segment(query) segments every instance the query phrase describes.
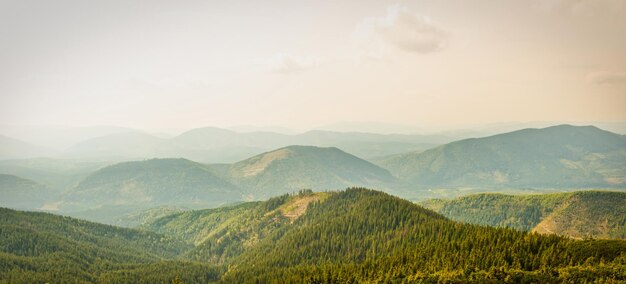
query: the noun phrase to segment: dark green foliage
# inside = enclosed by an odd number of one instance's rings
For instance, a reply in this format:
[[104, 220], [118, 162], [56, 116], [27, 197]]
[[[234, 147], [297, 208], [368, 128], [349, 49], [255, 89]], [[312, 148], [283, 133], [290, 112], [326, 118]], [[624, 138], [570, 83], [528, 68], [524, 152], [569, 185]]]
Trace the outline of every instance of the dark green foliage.
[[142, 279], [146, 283], [153, 283], [149, 279], [160, 280], [157, 282], [168, 282], [176, 271], [185, 272], [186, 279], [216, 279], [217, 270], [205, 265], [177, 262], [162, 262], [161, 259], [171, 259], [191, 248], [189, 245], [155, 233], [126, 229], [43, 213], [23, 212], [0, 208], [0, 282], [5, 281], [12, 283], [72, 282], [137, 283], [137, 281], [127, 281], [123, 279]]
[[[252, 202], [224, 208], [177, 213], [159, 218], [144, 228], [160, 232], [164, 235], [97, 224], [48, 214], [23, 212], [4, 209], [0, 212], [0, 282], [19, 283], [61, 282], [136, 283], [202, 283], [213, 282], [236, 283], [362, 283], [366, 282], [399, 283], [608, 283], [626, 281], [626, 240], [574, 240], [554, 235], [542, 235], [505, 228], [494, 228], [454, 222], [439, 214], [388, 194], [361, 188], [351, 188], [341, 192], [319, 193], [304, 191], [297, 194], [280, 196], [265, 202]], [[286, 214], [302, 201], [309, 201], [307, 212], [294, 218]], [[175, 241], [176, 236], [193, 242], [195, 247]], [[203, 264], [189, 259], [205, 260]]]
[[421, 281], [425, 282], [452, 281], [502, 282], [507, 279], [516, 279], [539, 282], [564, 280], [558, 276], [558, 270], [586, 271], [594, 278], [600, 277], [598, 270], [587, 271], [581, 266], [598, 265], [602, 261], [611, 272], [605, 277], [626, 280], [626, 272], [618, 261], [626, 252], [626, 243], [619, 241], [604, 244], [592, 240], [582, 244], [562, 237], [531, 234], [504, 228], [499, 229], [452, 222], [439, 215], [408, 202], [382, 193], [363, 189], [349, 189], [344, 192], [337, 193], [326, 201], [311, 206], [306, 213], [291, 226], [283, 228], [237, 259], [223, 279], [227, 282], [283, 282], [344, 283], [404, 281]]
[[264, 202], [251, 202], [229, 207], [193, 211], [170, 215], [156, 220], [144, 227], [145, 229], [186, 240], [196, 244], [196, 247], [185, 254], [186, 258], [219, 264], [226, 263], [242, 254], [246, 249], [254, 246], [260, 241], [272, 234], [280, 228], [289, 224], [289, 220], [281, 214], [278, 208], [290, 200], [311, 194], [311, 191], [301, 191], [300, 193], [292, 195], [287, 194], [272, 198]]

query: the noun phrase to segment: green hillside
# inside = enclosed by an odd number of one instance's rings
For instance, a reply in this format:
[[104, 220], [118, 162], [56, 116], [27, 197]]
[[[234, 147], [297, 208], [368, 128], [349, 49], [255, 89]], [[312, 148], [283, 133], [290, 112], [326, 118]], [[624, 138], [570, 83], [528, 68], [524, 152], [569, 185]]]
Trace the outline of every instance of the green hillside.
[[250, 197], [255, 199], [264, 198], [305, 189], [322, 190], [336, 189], [355, 186], [387, 187], [396, 181], [388, 171], [357, 157], [344, 152], [336, 148], [324, 148], [309, 146], [290, 146], [269, 152], [230, 165], [229, 174], [231, 179], [241, 187], [246, 189]]
[[174, 214], [155, 220], [141, 228], [186, 240], [197, 246], [186, 254], [186, 258], [218, 264], [227, 263], [241, 254], [247, 249], [252, 248], [262, 240], [273, 234], [281, 228], [289, 225], [294, 220], [306, 211], [307, 206], [311, 203], [322, 200], [328, 197], [328, 193], [313, 193], [309, 191], [302, 191], [296, 195], [283, 195], [264, 202], [249, 202], [234, 206], [214, 209], [200, 210]]
[[[514, 282], [576, 282], [604, 279], [626, 280], [626, 274], [622, 270], [626, 261], [626, 241], [577, 241], [556, 236], [546, 236], [501, 228], [492, 228], [453, 222], [440, 215], [409, 202], [383, 193], [364, 189], [355, 188], [344, 191], [319, 194], [304, 192], [298, 195], [277, 197], [265, 202], [253, 202], [225, 208], [186, 212], [163, 217], [144, 227], [174, 237], [185, 238], [197, 246], [184, 257], [229, 267], [220, 280], [226, 283], [303, 283], [420, 282], [438, 282], [442, 281], [496, 283], [505, 281]], [[303, 210], [293, 210], [302, 204], [307, 203]]]
[[434, 210], [453, 220], [469, 223], [500, 227], [508, 227], [526, 231], [534, 231], [542, 233], [553, 233], [576, 238], [592, 237], [597, 238], [626, 238], [626, 192], [586, 191], [554, 194], [536, 195], [525, 195], [481, 194], [468, 196], [450, 200], [430, 200], [419, 203], [427, 208]]
[[30, 180], [19, 177], [14, 175], [0, 174], [0, 207], [8, 207], [18, 209], [33, 209], [42, 207], [46, 201], [55, 196], [55, 193], [45, 186]]
[[252, 202], [224, 208], [177, 213], [159, 218], [143, 227], [163, 234], [113, 227], [42, 213], [21, 212], [5, 209], [0, 209], [0, 282], [18, 283], [59, 282], [138, 283], [171, 283], [177, 276], [186, 283], [204, 283], [216, 281], [227, 283], [308, 283], [420, 282], [424, 283], [453, 282], [500, 283], [504, 282], [549, 283], [561, 282], [576, 283], [599, 281], [626, 281], [626, 242], [619, 240], [590, 240], [578, 241], [558, 236], [535, 234], [504, 228], [495, 228], [458, 223], [408, 201], [380, 192], [359, 188], [353, 188], [339, 192], [317, 193], [305, 191], [292, 195], [284, 195], [262, 202]]
[[144, 161], [120, 163], [103, 168], [88, 176], [63, 197], [63, 205], [68, 211], [75, 207], [79, 209], [91, 209], [109, 206], [130, 206], [142, 208], [154, 207], [164, 205], [179, 205], [198, 208], [218, 206], [224, 204], [241, 200], [241, 193], [237, 187], [217, 175], [204, 165], [183, 159], [153, 159]]
[[482, 138], [461, 140], [418, 153], [397, 156], [381, 161], [379, 164], [400, 178], [406, 180], [415, 187], [438, 187], [527, 188], [582, 188], [605, 187], [626, 187], [626, 141], [623, 136], [589, 126], [581, 127], [564, 125], [539, 129], [528, 129]]
[[205, 282], [216, 278], [217, 270], [202, 264], [166, 261], [189, 249], [189, 245], [164, 236], [153, 233], [121, 228], [43, 213], [17, 211], [0, 208], [0, 283], [42, 283], [46, 282], [63, 283], [71, 282], [83, 283], [88, 282], [113, 283], [136, 282], [134, 283], [168, 282], [175, 277], [177, 273], [184, 273], [185, 279]]

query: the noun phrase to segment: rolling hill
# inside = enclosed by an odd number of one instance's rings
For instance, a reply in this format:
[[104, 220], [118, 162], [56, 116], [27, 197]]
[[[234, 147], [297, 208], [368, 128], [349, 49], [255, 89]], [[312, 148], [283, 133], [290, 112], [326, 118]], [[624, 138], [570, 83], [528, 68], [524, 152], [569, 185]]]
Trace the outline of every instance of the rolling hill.
[[49, 149], [39, 146], [33, 145], [29, 143], [16, 139], [2, 135], [0, 135], [0, 160], [33, 158], [37, 157], [50, 156], [55, 154], [55, 152]]
[[81, 209], [96, 209], [109, 206], [128, 206], [134, 208], [146, 208], [164, 205], [179, 205], [192, 208], [213, 207], [242, 200], [240, 190], [234, 185], [215, 174], [207, 166], [184, 159], [153, 159], [141, 161], [121, 163], [102, 168], [84, 179], [63, 197], [63, 206], [65, 211], [77, 211]]
[[40, 183], [59, 193], [73, 187], [85, 177], [99, 169], [110, 164], [106, 162], [90, 162], [75, 160], [48, 158], [34, 158], [30, 159], [26, 159], [8, 160], [0, 161], [0, 173], [14, 175]]
[[493, 188], [582, 188], [605, 187], [626, 187], [626, 139], [622, 136], [590, 126], [581, 127], [565, 125], [539, 129], [528, 129], [482, 138], [460, 140], [422, 152], [395, 156], [378, 163], [401, 179], [407, 180], [412, 186], [424, 188], [441, 187], [445, 188], [466, 187]]
[[109, 161], [114, 161], [140, 159], [160, 157], [159, 153], [164, 149], [166, 140], [138, 131], [127, 131], [129, 132], [116, 133], [89, 139], [76, 144], [63, 151], [62, 156], [65, 158], [89, 160], [100, 161], [104, 160]]
[[264, 153], [230, 165], [228, 172], [229, 177], [242, 188], [245, 188], [251, 199], [262, 199], [281, 194], [297, 191], [301, 189], [325, 190], [343, 188], [351, 186], [375, 186], [384, 188], [396, 181], [388, 171], [357, 157], [342, 151], [337, 148], [324, 148], [309, 146], [291, 146]]
[[[57, 282], [157, 283], [172, 282], [204, 283], [209, 282], [234, 283], [280, 283], [443, 282], [468, 282], [491, 283], [507, 282], [540, 283], [607, 281], [626, 281], [626, 274], [623, 269], [626, 242], [613, 240], [590, 240], [578, 241], [562, 237], [528, 233], [505, 228], [495, 228], [458, 223], [408, 201], [380, 192], [359, 188], [351, 188], [340, 192], [314, 193], [310, 191], [276, 197], [263, 202], [250, 202], [223, 208], [176, 213], [155, 219], [138, 230], [125, 229], [47, 214], [0, 209], [0, 280], [12, 283]], [[144, 232], [151, 229], [160, 233]]]
[[39, 209], [49, 200], [56, 197], [54, 192], [45, 186], [36, 182], [13, 175], [0, 174], [0, 196], [2, 197], [0, 200], [0, 207], [8, 207], [16, 209]]
[[[379, 192], [357, 188], [339, 192], [315, 193], [304, 191], [298, 194], [276, 197], [264, 202], [252, 202], [224, 208], [177, 213], [157, 219], [143, 228], [156, 231], [170, 237], [187, 239], [196, 246], [183, 257], [229, 267], [219, 280], [225, 283], [270, 283], [274, 281], [292, 283], [399, 282], [481, 282], [498, 283], [506, 280], [517, 282], [538, 282], [587, 281], [597, 279], [626, 279], [626, 274], [620, 271], [620, 253], [626, 252], [626, 244], [622, 241], [576, 241], [556, 236], [547, 236], [500, 228], [500, 229], [453, 222], [438, 214], [407, 201]], [[608, 265], [601, 267], [596, 261], [601, 257]]]
[[520, 230], [544, 233], [552, 233], [580, 239], [588, 237], [601, 238], [613, 238], [626, 239], [626, 192], [585, 191], [577, 192], [537, 195], [525, 195], [481, 194], [468, 196], [450, 200], [431, 200], [419, 203], [427, 208], [434, 210], [453, 220], [469, 223], [499, 227], [508, 227]]

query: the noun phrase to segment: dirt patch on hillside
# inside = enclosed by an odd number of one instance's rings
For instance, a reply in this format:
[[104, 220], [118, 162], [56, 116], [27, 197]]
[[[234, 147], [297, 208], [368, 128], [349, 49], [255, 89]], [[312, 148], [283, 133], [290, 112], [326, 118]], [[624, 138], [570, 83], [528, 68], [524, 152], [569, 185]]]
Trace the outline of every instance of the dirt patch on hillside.
[[285, 205], [280, 208], [282, 215], [292, 220], [292, 221], [296, 219], [305, 213], [308, 206], [311, 202], [317, 201], [322, 199], [322, 195], [318, 194], [313, 195], [300, 197]]

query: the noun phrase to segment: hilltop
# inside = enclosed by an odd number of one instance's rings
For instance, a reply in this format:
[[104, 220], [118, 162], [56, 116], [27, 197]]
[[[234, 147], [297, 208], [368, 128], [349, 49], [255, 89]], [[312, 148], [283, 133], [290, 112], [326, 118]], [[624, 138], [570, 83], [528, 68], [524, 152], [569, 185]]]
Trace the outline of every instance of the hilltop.
[[429, 200], [419, 204], [436, 211], [453, 220], [496, 227], [508, 227], [520, 230], [537, 232], [547, 234], [557, 234], [579, 239], [588, 237], [601, 238], [615, 238], [626, 239], [626, 192], [585, 191], [579, 192], [537, 195], [520, 195], [516, 196], [499, 194], [481, 194], [468, 196], [450, 200]]
[[399, 178], [419, 187], [441, 187], [445, 188], [466, 187], [489, 188], [581, 188], [604, 187], [624, 187], [626, 183], [626, 140], [623, 136], [590, 126], [581, 127], [565, 125], [539, 129], [526, 129], [483, 138], [467, 139], [450, 143], [422, 152], [395, 156], [385, 160], [379, 161], [379, 165], [389, 170]]
[[166, 205], [177, 205], [200, 208], [205, 207], [213, 207], [241, 200], [241, 193], [238, 187], [214, 173], [211, 169], [201, 164], [184, 159], [153, 159], [149, 160], [121, 163], [105, 167], [88, 176], [63, 197], [63, 205], [68, 211], [75, 207], [74, 211], [121, 205], [144, 208]]
[[312, 189], [316, 191], [325, 190], [331, 190], [353, 186], [387, 187], [396, 180], [388, 171], [362, 159], [334, 147], [328, 148], [309, 146], [290, 146], [261, 154], [245, 160], [230, 165], [228, 173], [233, 182], [246, 189], [250, 196], [256, 199], [297, 191], [301, 189]]
[[312, 282], [466, 282], [582, 282], [595, 280], [616, 281], [626, 280], [623, 267], [626, 244], [622, 241], [593, 240], [577, 241], [561, 237], [540, 235], [503, 228], [494, 228], [458, 223], [408, 201], [380, 192], [359, 188], [352, 188], [339, 192], [315, 193], [308, 191], [276, 197], [263, 202], [250, 202], [223, 208], [176, 213], [155, 219], [142, 228], [156, 233], [125, 229], [41, 213], [31, 213], [1, 209], [0, 220], [1, 231], [0, 238], [0, 280], [18, 283], [60, 280], [69, 275], [73, 280], [147, 283], [170, 282], [177, 277], [189, 283], [219, 281], [224, 283], [287, 282], [293, 283]]
[[[215, 264], [227, 264], [229, 268], [220, 280], [229, 283], [246, 283], [279, 281], [286, 282], [325, 282], [410, 281], [461, 281], [496, 282], [511, 278], [536, 282], [596, 279], [601, 277], [584, 264], [590, 254], [609, 260], [626, 251], [626, 243], [619, 241], [573, 241], [565, 238], [526, 233], [509, 229], [500, 229], [453, 222], [438, 214], [407, 201], [380, 192], [359, 188], [352, 188], [345, 191], [322, 193], [302, 192], [296, 195], [285, 195], [262, 202], [254, 202], [223, 208], [179, 213], [157, 219], [144, 228], [169, 236], [187, 239], [197, 246], [185, 256]], [[288, 212], [304, 203], [307, 208], [293, 215]], [[539, 271], [548, 263], [553, 274]], [[587, 276], [572, 278], [574, 274]]]

